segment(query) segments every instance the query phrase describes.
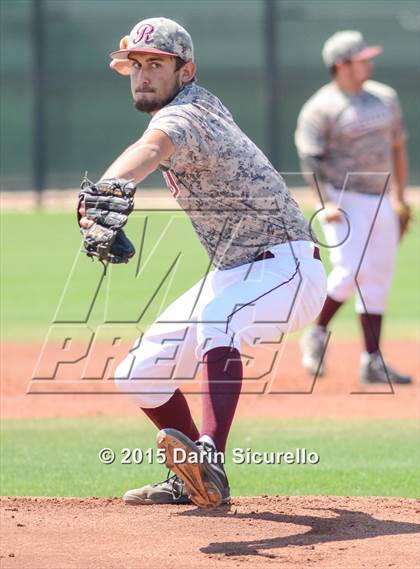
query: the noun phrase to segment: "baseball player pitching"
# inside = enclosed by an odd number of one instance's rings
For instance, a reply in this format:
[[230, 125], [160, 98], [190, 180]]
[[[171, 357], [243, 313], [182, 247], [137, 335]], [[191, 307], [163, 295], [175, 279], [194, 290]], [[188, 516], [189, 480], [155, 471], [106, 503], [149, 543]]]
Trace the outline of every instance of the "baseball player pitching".
[[[223, 463], [225, 448], [241, 389], [242, 379], [241, 344], [252, 347], [259, 341], [275, 341], [284, 333], [300, 329], [314, 320], [323, 306], [326, 296], [326, 276], [307, 222], [289, 192], [283, 179], [258, 147], [241, 131], [228, 110], [217, 97], [197, 84], [192, 41], [186, 30], [177, 23], [165, 18], [151, 18], [136, 24], [129, 35], [121, 40], [120, 49], [112, 53], [111, 68], [129, 77], [135, 109], [151, 115], [150, 123], [141, 138], [129, 146], [106, 171], [100, 184], [88, 186], [93, 193], [110, 184], [121, 195], [131, 179], [139, 183], [155, 170], [160, 169], [173, 196], [189, 216], [198, 238], [208, 253], [213, 269], [165, 310], [138, 341], [127, 357], [117, 368], [115, 380], [119, 388], [131, 397], [158, 429], [157, 445], [165, 451], [166, 464], [173, 474], [162, 482], [129, 491], [123, 496], [126, 504], [168, 504], [193, 503], [206, 509], [229, 501], [230, 489]], [[197, 369], [202, 377], [202, 423], [198, 430], [180, 387], [195, 377]], [[81, 227], [95, 227], [88, 240], [91, 253], [95, 248], [99, 238], [98, 254], [101, 259], [106, 234], [94, 209], [91, 216], [83, 201], [80, 205]], [[180, 449], [188, 459], [177, 461], [175, 455]]]
[[326, 243], [330, 248], [332, 270], [328, 278], [328, 297], [315, 325], [306, 332], [301, 341], [303, 366], [312, 374], [322, 375], [325, 371], [325, 352], [329, 323], [346, 300], [356, 293], [356, 310], [359, 315], [365, 350], [361, 353], [360, 378], [362, 383], [410, 383], [412, 378], [401, 374], [383, 362], [380, 350], [380, 335], [382, 321], [395, 264], [398, 241], [405, 229], [410, 216], [410, 210], [404, 198], [407, 169], [404, 126], [397, 94], [391, 87], [371, 80], [372, 58], [381, 53], [382, 47], [368, 45], [359, 31], [339, 31], [328, 39], [323, 48], [323, 59], [332, 76], [331, 82], [321, 88], [306, 102], [299, 115], [295, 139], [303, 173], [308, 183], [321, 192], [324, 208], [320, 218]]

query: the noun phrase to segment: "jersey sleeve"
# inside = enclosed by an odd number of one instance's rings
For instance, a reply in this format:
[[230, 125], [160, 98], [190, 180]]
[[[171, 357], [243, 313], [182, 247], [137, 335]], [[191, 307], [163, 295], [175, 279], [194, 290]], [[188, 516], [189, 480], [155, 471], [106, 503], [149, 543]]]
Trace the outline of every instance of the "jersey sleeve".
[[393, 143], [406, 139], [407, 135], [401, 108], [398, 97], [395, 92], [392, 103], [392, 112], [393, 114], [391, 130], [391, 139]]
[[175, 107], [170, 107], [157, 113], [152, 119], [148, 126], [146, 132], [153, 130], [160, 130], [166, 134], [172, 141], [176, 149], [178, 156], [182, 154], [195, 155], [200, 147], [200, 134], [195, 124], [194, 118], [193, 114]]
[[169, 137], [177, 149], [182, 145], [185, 144], [188, 129], [188, 125], [185, 117], [177, 115], [174, 113], [169, 114], [167, 113], [153, 118], [149, 124], [146, 132], [153, 130], [161, 130]]
[[310, 156], [320, 157], [324, 155], [326, 148], [326, 134], [327, 120], [325, 114], [309, 101], [302, 109], [299, 115], [295, 135], [295, 142], [299, 157], [302, 158]]

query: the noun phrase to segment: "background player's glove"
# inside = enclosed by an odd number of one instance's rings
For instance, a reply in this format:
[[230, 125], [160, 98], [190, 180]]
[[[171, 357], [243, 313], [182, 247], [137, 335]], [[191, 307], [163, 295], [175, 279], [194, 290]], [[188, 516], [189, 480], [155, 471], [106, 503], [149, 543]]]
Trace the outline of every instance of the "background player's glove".
[[404, 234], [408, 231], [412, 217], [412, 212], [410, 206], [404, 202], [399, 202], [393, 205], [393, 207], [395, 212], [398, 217], [400, 230], [400, 240]]
[[84, 216], [93, 222], [89, 227], [82, 227], [83, 243], [86, 254], [90, 257], [97, 257], [101, 262], [120, 263], [127, 263], [135, 253], [134, 247], [122, 229], [134, 207], [134, 196], [136, 187], [132, 180], [120, 179], [104, 179], [95, 184], [88, 180], [86, 176], [82, 181], [77, 210], [79, 226], [82, 216], [80, 209], [84, 209]]
[[[133, 63], [129, 60], [123, 59], [119, 60], [114, 58], [110, 63], [110, 68], [116, 71], [122, 75], [126, 76], [130, 74], [130, 68]], [[127, 35], [120, 40], [119, 49], [127, 49], [129, 41], [129, 36]]]

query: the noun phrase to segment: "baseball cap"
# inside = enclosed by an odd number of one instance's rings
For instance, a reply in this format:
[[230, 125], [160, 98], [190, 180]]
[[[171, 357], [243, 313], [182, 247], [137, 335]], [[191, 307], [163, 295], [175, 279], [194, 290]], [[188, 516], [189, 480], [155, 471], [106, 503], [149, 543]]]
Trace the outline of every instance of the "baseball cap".
[[325, 65], [329, 68], [340, 61], [347, 60], [362, 60], [374, 57], [383, 51], [382, 46], [369, 46], [364, 39], [362, 34], [358, 31], [348, 30], [337, 32], [326, 41], [323, 47], [322, 54]]
[[127, 38], [124, 48], [113, 52], [110, 55], [112, 59], [121, 60], [129, 59], [129, 53], [151, 53], [177, 56], [186, 62], [194, 61], [193, 45], [191, 37], [187, 31], [175, 21], [163, 17], [144, 19], [136, 24]]

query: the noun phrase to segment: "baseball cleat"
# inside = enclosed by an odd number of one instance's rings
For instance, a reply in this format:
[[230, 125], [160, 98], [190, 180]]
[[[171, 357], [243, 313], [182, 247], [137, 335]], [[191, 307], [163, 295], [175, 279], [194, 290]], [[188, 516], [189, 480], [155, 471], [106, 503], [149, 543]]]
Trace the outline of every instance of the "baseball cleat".
[[370, 354], [364, 351], [361, 356], [360, 378], [361, 384], [382, 384], [391, 382], [394, 384], [408, 384], [412, 383], [412, 378], [409, 376], [401, 374], [388, 365], [384, 363], [379, 353]]
[[167, 477], [164, 481], [150, 485], [146, 485], [140, 488], [127, 491], [123, 497], [124, 503], [128, 505], [141, 505], [164, 504], [190, 504], [192, 503], [183, 481], [176, 474]]
[[184, 481], [187, 490], [193, 503], [199, 507], [211, 509], [229, 501], [230, 495], [228, 480], [223, 465], [223, 454], [217, 452], [213, 446], [207, 443], [199, 441], [195, 443], [182, 433], [174, 429], [162, 429], [157, 436], [157, 446], [165, 450], [166, 466], [180, 478]]
[[328, 332], [323, 328], [319, 326], [313, 326], [304, 333], [300, 341], [300, 345], [302, 356], [302, 365], [307, 372], [312, 376], [317, 377], [322, 377], [325, 373], [325, 355], [328, 339]]

